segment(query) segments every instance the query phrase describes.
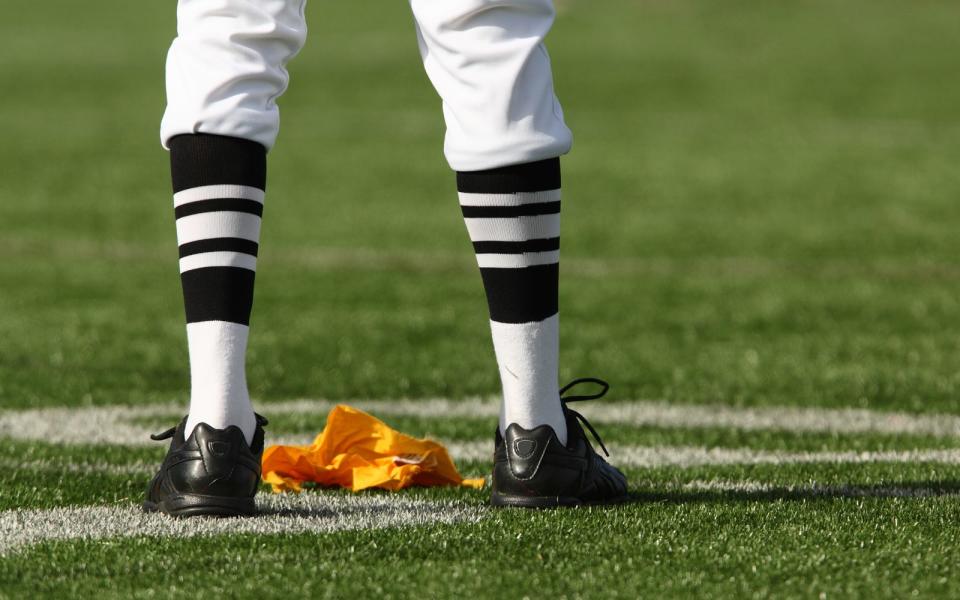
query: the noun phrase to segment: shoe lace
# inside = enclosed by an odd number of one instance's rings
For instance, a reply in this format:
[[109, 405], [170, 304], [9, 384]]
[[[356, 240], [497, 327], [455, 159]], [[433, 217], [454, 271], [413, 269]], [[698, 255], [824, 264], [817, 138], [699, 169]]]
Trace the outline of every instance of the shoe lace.
[[[609, 384], [601, 379], [589, 377], [575, 379], [564, 386], [560, 390], [560, 398], [564, 408], [576, 417], [591, 433], [607, 457], [610, 456], [601, 438], [595, 429], [583, 415], [567, 406], [569, 403], [593, 400], [603, 397], [609, 389]], [[563, 395], [569, 390], [578, 385], [586, 383], [600, 385], [603, 389], [597, 393], [582, 395]]]
[[177, 427], [173, 427], [165, 431], [157, 434], [151, 434], [150, 436], [151, 440], [159, 441], [172, 438]]

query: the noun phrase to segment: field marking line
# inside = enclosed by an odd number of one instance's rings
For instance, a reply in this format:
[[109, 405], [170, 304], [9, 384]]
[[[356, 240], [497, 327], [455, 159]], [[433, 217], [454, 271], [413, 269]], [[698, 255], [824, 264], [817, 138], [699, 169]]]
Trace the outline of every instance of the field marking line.
[[186, 537], [244, 533], [269, 534], [328, 533], [347, 530], [411, 527], [440, 523], [475, 522], [482, 518], [484, 509], [450, 501], [444, 502], [414, 499], [392, 494], [362, 495], [305, 492], [300, 494], [258, 495], [257, 501], [261, 514], [255, 517], [238, 519], [173, 519], [157, 513], [143, 513], [139, 506], [125, 503], [105, 506], [63, 507], [48, 509], [17, 509], [0, 512], [0, 556], [49, 540], [96, 539], [142, 536], [182, 538]]
[[[619, 445], [610, 447], [611, 455], [607, 460], [615, 466], [640, 468], [745, 465], [822, 464], [907, 463], [960, 464], [960, 449], [899, 450], [895, 451], [803, 451], [757, 450], [749, 448], [712, 448], [693, 446], [653, 446]], [[488, 442], [452, 442], [446, 445], [454, 460], [481, 460], [492, 461], [492, 444]]]
[[[751, 408], [718, 405], [672, 404], [661, 401], [638, 400], [593, 404], [582, 409], [591, 422], [692, 429], [718, 428], [752, 431], [812, 432], [846, 434], [868, 433], [909, 434], [941, 438], [960, 438], [960, 416], [940, 414], [917, 414], [846, 408], [759, 407]], [[182, 415], [185, 407], [179, 404], [155, 404], [142, 406], [100, 406], [70, 408], [64, 407], [0, 411], [0, 437], [65, 444], [151, 445], [148, 429], [133, 422], [145, 418], [169, 418], [172, 426]], [[498, 401], [490, 398], [455, 401], [446, 399], [404, 400], [355, 400], [343, 402], [381, 417], [404, 416], [428, 418], [495, 418], [498, 413]], [[268, 416], [324, 416], [338, 401], [304, 400], [260, 403], [257, 408]]]
[[[712, 448], [693, 446], [649, 446], [625, 445], [613, 447], [609, 462], [615, 466], [637, 468], [679, 467], [684, 468], [706, 466], [814, 464], [921, 463], [960, 465], [960, 449], [938, 449], [883, 451], [803, 451], [757, 450], [749, 448]], [[44, 472], [141, 476], [146, 477], [154, 472], [159, 464], [159, 454], [157, 463], [138, 461], [127, 465], [93, 461], [71, 461], [67, 459], [44, 459], [21, 462], [10, 458], [0, 460], [0, 468], [29, 472]], [[492, 461], [493, 448], [490, 441], [444, 442], [454, 461]], [[306, 440], [285, 440], [292, 443], [306, 443]]]
[[826, 484], [779, 484], [753, 480], [707, 480], [699, 479], [682, 483], [681, 485], [671, 488], [660, 482], [651, 482], [654, 492], [679, 490], [683, 492], [713, 492], [739, 494], [780, 494], [807, 497], [879, 498], [926, 498], [947, 495], [958, 495], [960, 492], [939, 488], [934, 485], [923, 487], [910, 487], [894, 485], [880, 485], [882, 486], [847, 484], [836, 485]]
[[67, 473], [83, 475], [88, 474], [100, 474], [121, 476], [132, 475], [142, 475], [155, 472], [159, 464], [159, 460], [154, 462], [137, 461], [121, 464], [97, 460], [89, 461], [84, 460], [76, 461], [58, 457], [52, 458], [22, 460], [10, 458], [0, 458], [0, 469], [10, 471], [17, 471], [25, 473], [47, 472], [52, 473]]
[[[786, 406], [770, 407], [736, 407], [723, 405], [681, 404], [647, 400], [600, 402], [578, 408], [593, 422], [642, 426], [688, 428], [715, 428], [754, 431], [766, 430], [841, 433], [872, 433], [913, 434], [937, 437], [960, 437], [960, 416], [940, 414], [918, 414], [847, 408], [810, 408]], [[375, 414], [434, 418], [438, 416], [457, 418], [498, 417], [500, 400], [478, 398], [458, 401], [443, 399], [409, 400], [360, 400], [344, 402]], [[296, 400], [263, 404], [263, 410], [282, 415], [323, 414], [337, 403], [327, 400]]]
[[[0, 512], [0, 556], [8, 555], [45, 541], [114, 539], [130, 537], [174, 537], [178, 538], [249, 533], [260, 534], [322, 534], [351, 530], [411, 527], [433, 524], [476, 523], [484, 517], [484, 507], [471, 507], [455, 501], [440, 502], [408, 498], [398, 495], [325, 493], [308, 491], [300, 494], [259, 494], [257, 502], [262, 514], [255, 517], [240, 519], [174, 519], [154, 513], [143, 513], [138, 505], [128, 504], [59, 507], [47, 509], [14, 509]], [[774, 484], [752, 480], [694, 480], [677, 485], [656, 483], [658, 491], [741, 493], [746, 494], [781, 493], [815, 497], [882, 497], [917, 498], [943, 495], [945, 491], [933, 488], [912, 488], [893, 485], [874, 488], [869, 486], [804, 484], [795, 486]]]

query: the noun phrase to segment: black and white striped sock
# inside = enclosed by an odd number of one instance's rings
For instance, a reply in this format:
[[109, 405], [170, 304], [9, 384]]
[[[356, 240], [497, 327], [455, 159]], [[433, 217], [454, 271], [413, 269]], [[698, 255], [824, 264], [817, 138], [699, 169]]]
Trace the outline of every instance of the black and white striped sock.
[[201, 421], [220, 429], [234, 425], [242, 430], [248, 442], [252, 441], [256, 423], [246, 384], [245, 359], [253, 294], [266, 175], [266, 150], [261, 144], [243, 139], [204, 134], [174, 136], [169, 140], [180, 270], [186, 316], [191, 374], [191, 400], [185, 436]]
[[459, 197], [466, 225], [475, 250], [488, 302], [494, 347], [500, 371], [503, 393], [500, 421], [501, 432], [512, 422], [528, 429], [545, 424], [551, 426], [562, 443], [566, 443], [567, 429], [559, 397], [558, 382], [559, 327], [558, 314], [559, 239], [560, 233], [560, 166], [558, 158], [489, 170], [456, 173]]

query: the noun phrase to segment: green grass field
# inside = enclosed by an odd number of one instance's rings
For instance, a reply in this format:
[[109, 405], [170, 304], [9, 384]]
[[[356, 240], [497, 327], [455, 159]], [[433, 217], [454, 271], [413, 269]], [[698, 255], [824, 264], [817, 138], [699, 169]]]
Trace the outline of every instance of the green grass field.
[[[327, 491], [276, 499], [261, 519], [181, 526], [139, 516], [133, 508], [165, 448], [145, 435], [173, 424], [188, 399], [187, 359], [166, 157], [156, 133], [164, 104], [163, 60], [175, 28], [173, 3], [51, 1], [0, 8], [0, 322], [0, 597], [418, 597], [531, 598], [960, 596], [960, 138], [960, 4], [946, 0], [728, 0], [558, 0], [560, 14], [550, 41], [557, 87], [577, 141], [564, 163], [561, 379], [598, 375], [613, 384], [609, 398], [583, 407], [632, 481], [630, 505], [549, 512], [493, 511], [485, 506], [488, 491], [436, 489], [360, 495]], [[309, 44], [291, 65], [292, 85], [281, 101], [284, 127], [271, 158], [249, 361], [249, 382], [260, 411], [274, 418], [267, 435], [306, 441], [323, 426], [327, 400], [370, 404], [390, 425], [450, 443], [464, 475], [488, 473], [497, 378], [480, 281], [442, 152], [440, 103], [423, 75], [407, 4], [311, 0]], [[477, 413], [459, 417], [416, 410], [430, 398]], [[103, 423], [129, 433], [112, 440]]]

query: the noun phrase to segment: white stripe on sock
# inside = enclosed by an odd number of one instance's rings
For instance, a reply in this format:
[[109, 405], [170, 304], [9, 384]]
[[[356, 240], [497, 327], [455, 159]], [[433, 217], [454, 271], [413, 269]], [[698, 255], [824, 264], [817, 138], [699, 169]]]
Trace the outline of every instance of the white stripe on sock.
[[180, 258], [179, 263], [181, 273], [195, 269], [209, 267], [238, 267], [247, 269], [252, 271], [256, 271], [256, 257], [245, 253], [229, 251], [216, 251], [196, 254]]
[[522, 268], [531, 266], [559, 263], [559, 250], [555, 251], [537, 252], [532, 252], [520, 254], [495, 254], [481, 253], [476, 255], [479, 268]]
[[219, 211], [215, 212], [200, 213], [183, 217], [176, 220], [177, 237], [179, 245], [200, 240], [225, 237], [240, 238], [255, 242], [259, 240], [261, 220], [257, 215], [247, 213], [230, 211]]
[[560, 214], [553, 214], [507, 218], [464, 218], [471, 241], [525, 241], [533, 239], [538, 239], [560, 237]]
[[264, 191], [254, 187], [239, 185], [224, 184], [195, 187], [174, 194], [174, 206], [178, 207], [185, 204], [198, 201], [223, 198], [242, 199], [253, 200], [262, 204], [264, 200]]
[[561, 200], [560, 189], [546, 191], [530, 192], [521, 192], [510, 194], [488, 194], [459, 192], [459, 201], [462, 206], [516, 206], [535, 203], [553, 202]]

